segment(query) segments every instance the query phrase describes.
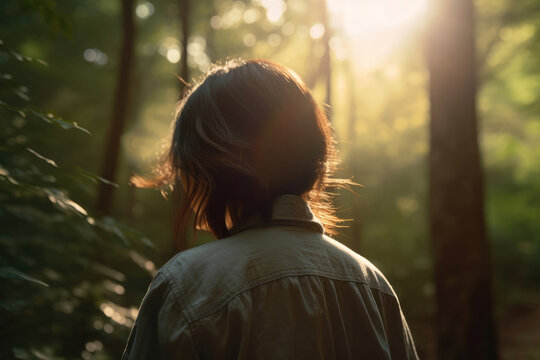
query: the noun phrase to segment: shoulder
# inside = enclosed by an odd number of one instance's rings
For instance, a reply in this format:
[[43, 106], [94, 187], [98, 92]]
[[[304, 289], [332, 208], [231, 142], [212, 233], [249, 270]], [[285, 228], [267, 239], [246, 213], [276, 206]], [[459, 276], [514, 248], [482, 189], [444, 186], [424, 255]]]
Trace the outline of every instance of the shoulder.
[[350, 276], [366, 283], [370, 287], [392, 296], [396, 296], [391, 285], [382, 272], [370, 261], [361, 255], [355, 252], [343, 244], [331, 238], [327, 237], [326, 241], [329, 243], [334, 251], [341, 254], [341, 258], [345, 258], [343, 266], [350, 269]]
[[292, 227], [270, 227], [244, 231], [232, 237], [219, 240], [179, 253], [160, 269], [158, 274], [166, 280], [176, 301], [181, 305], [187, 319], [195, 320], [217, 309], [242, 292], [271, 281], [286, 277], [313, 275], [335, 280], [361, 283], [371, 288], [395, 297], [393, 290], [383, 274], [370, 262], [344, 245], [325, 235]]

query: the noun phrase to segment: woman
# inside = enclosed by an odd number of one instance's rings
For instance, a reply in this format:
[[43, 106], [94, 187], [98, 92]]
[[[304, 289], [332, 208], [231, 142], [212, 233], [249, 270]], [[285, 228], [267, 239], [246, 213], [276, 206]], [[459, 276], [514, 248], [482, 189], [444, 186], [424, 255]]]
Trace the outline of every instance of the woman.
[[211, 231], [219, 240], [181, 252], [162, 267], [154, 279], [142, 304], [124, 354], [124, 359], [358, 359], [417, 359], [413, 341], [395, 293], [381, 272], [365, 259], [328, 236], [334, 234], [338, 220], [334, 215], [326, 190], [334, 163], [334, 149], [332, 135], [328, 120], [302, 81], [288, 68], [266, 61], [231, 62], [213, 70], [180, 104], [173, 133], [169, 155], [158, 183], [172, 183], [178, 178], [183, 185], [185, 197], [177, 218], [178, 234], [184, 234], [194, 213], [194, 227]]

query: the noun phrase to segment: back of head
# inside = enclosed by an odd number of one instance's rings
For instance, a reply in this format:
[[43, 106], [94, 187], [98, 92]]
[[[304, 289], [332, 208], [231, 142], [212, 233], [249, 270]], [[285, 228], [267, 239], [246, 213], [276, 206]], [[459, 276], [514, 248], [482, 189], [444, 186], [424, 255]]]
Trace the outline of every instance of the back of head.
[[204, 80], [189, 93], [179, 105], [169, 154], [168, 165], [170, 178], [180, 177], [185, 195], [176, 221], [178, 233], [184, 233], [193, 211], [195, 215], [195, 226], [210, 230], [219, 238], [227, 236], [229, 228], [251, 215], [258, 214], [269, 218], [273, 200], [281, 194], [295, 194], [303, 197], [310, 205], [331, 234], [335, 221], [325, 191], [334, 155], [332, 134], [327, 118], [304, 84], [295, 73], [283, 66], [267, 61], [246, 61], [229, 63], [211, 70]]

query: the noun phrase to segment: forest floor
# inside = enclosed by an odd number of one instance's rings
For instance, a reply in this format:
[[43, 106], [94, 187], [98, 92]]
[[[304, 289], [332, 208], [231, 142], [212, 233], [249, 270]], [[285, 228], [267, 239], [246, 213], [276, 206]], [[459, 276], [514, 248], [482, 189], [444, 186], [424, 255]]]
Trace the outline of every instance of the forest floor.
[[[498, 331], [500, 358], [502, 360], [540, 360], [540, 303], [530, 303], [515, 306], [508, 310], [502, 318], [498, 320]], [[420, 359], [429, 360], [436, 360], [436, 351], [433, 324], [429, 321], [424, 320], [422, 321], [415, 321], [411, 324], [413, 328], [416, 342]]]
[[540, 359], [540, 303], [517, 306], [511, 309], [499, 323], [499, 337], [501, 352], [501, 359], [506, 360], [536, 360]]

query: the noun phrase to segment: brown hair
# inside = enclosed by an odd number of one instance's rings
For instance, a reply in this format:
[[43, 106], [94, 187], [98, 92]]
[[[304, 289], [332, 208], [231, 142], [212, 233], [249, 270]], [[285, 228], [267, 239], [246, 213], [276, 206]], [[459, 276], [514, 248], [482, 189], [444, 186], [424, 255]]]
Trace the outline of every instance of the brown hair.
[[333, 234], [339, 220], [334, 214], [326, 188], [335, 165], [335, 154], [333, 137], [328, 119], [300, 78], [290, 69], [269, 61], [252, 60], [248, 61], [231, 61], [221, 66], [214, 67], [199, 84], [192, 89], [178, 105], [169, 151], [160, 169], [161, 174], [158, 180], [147, 182], [137, 177], [133, 182], [138, 186], [172, 184], [179, 178], [184, 188], [182, 201], [175, 222], [180, 248], [186, 248], [184, 235], [194, 214], [194, 229], [201, 228], [209, 230], [218, 238], [228, 237], [230, 227], [239, 223], [252, 214], [259, 214], [265, 219], [269, 219], [273, 201], [281, 194], [295, 194], [301, 196], [310, 206], [325, 228], [326, 233]]

